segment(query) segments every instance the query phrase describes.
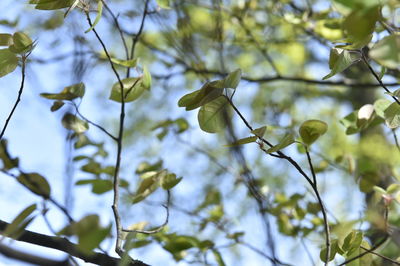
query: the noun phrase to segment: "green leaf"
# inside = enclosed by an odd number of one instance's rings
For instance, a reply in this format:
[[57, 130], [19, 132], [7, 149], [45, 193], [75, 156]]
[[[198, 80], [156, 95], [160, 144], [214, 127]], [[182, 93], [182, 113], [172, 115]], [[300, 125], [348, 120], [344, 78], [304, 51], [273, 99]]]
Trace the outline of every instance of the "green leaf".
[[88, 130], [89, 126], [88, 123], [80, 119], [74, 115], [70, 113], [67, 113], [63, 116], [62, 121], [62, 125], [67, 129], [73, 130], [76, 133], [82, 133]]
[[3, 230], [2, 235], [16, 239], [22, 234], [24, 229], [33, 221], [34, 217], [30, 217], [32, 213], [36, 210], [37, 207], [36, 204], [32, 204], [26, 208], [20, 213], [13, 220], [10, 224], [8, 224], [4, 231]]
[[360, 58], [360, 54], [355, 54], [349, 51], [337, 48], [332, 48], [330, 54], [329, 62], [329, 66], [331, 70], [331, 72], [322, 79], [325, 80], [345, 70], [346, 69], [357, 60]]
[[48, 198], [50, 197], [50, 193], [51, 191], [50, 186], [46, 179], [44, 177], [37, 173], [22, 173], [17, 177], [17, 181], [23, 185], [33, 193], [34, 193], [43, 197], [47, 199]]
[[303, 141], [306, 145], [310, 145], [317, 140], [320, 136], [324, 135], [327, 131], [328, 127], [326, 123], [322, 121], [318, 120], [307, 120], [301, 125], [299, 129], [299, 133]]
[[351, 231], [346, 237], [343, 242], [342, 249], [345, 253], [349, 254], [353, 253], [358, 249], [359, 249], [363, 239], [363, 233], [360, 231]]
[[170, 9], [170, 0], [156, 0], [157, 3], [160, 8], [166, 9]]
[[400, 36], [396, 34], [393, 34], [385, 37], [374, 45], [369, 52], [369, 56], [381, 65], [388, 68], [395, 69], [400, 68]]
[[182, 177], [176, 178], [176, 175], [172, 173], [168, 173], [160, 178], [160, 186], [165, 190], [169, 190], [176, 186], [182, 179]]
[[57, 111], [58, 110], [63, 106], [64, 106], [64, 102], [60, 101], [55, 101], [51, 107], [50, 111], [51, 110], [53, 112]]
[[152, 193], [161, 185], [163, 185], [161, 180], [165, 179], [164, 182], [165, 189], [169, 189], [169, 187], [173, 187], [174, 186], [181, 181], [179, 180], [181, 179], [175, 179], [176, 176], [172, 176], [168, 177], [166, 176], [169, 175], [168, 171], [164, 169], [165, 170], [157, 171], [146, 172], [140, 177], [143, 179], [140, 184], [133, 198], [132, 203], [134, 204], [139, 202], [143, 200]]
[[262, 138], [264, 135], [266, 131], [267, 127], [265, 126], [258, 128], [251, 131], [251, 133], [252, 133], [258, 137]]
[[222, 95], [223, 91], [223, 85], [220, 84], [220, 81], [214, 81], [212, 82], [208, 82], [203, 85], [201, 89], [193, 92], [182, 97], [178, 102], [178, 106], [181, 107], [186, 107], [187, 111], [195, 109], [204, 105], [216, 99]]
[[149, 90], [151, 88], [152, 80], [151, 75], [146, 66], [145, 68], [144, 66], [143, 70], [142, 79], [142, 85], [143, 85], [145, 89]]
[[393, 129], [399, 127], [400, 125], [400, 105], [399, 105], [395, 102], [385, 109], [384, 114], [385, 122], [388, 127]]
[[2, 165], [3, 164], [1, 169], [5, 170], [9, 170], [18, 167], [19, 163], [19, 159], [17, 158], [12, 158], [8, 151], [7, 146], [7, 140], [3, 139], [0, 142], [0, 160], [2, 161]]
[[374, 31], [376, 22], [378, 21], [380, 15], [379, 10], [378, 4], [370, 8], [366, 9], [357, 9], [351, 12], [345, 19], [343, 23], [343, 29], [351, 43], [357, 42], [363, 40], [371, 35]]
[[70, 236], [78, 236], [78, 246], [82, 251], [86, 253], [90, 253], [94, 248], [98, 247], [101, 242], [109, 235], [111, 229], [111, 225], [105, 228], [101, 227], [98, 215], [89, 215], [76, 222], [71, 224], [63, 228], [58, 234]]
[[77, 98], [81, 98], [84, 96], [85, 92], [85, 87], [84, 83], [79, 83], [64, 88], [60, 93], [42, 93], [39, 95], [47, 99], [56, 100], [72, 100]]
[[258, 138], [257, 136], [250, 136], [252, 137], [248, 137], [240, 139], [234, 142], [227, 145], [223, 145], [226, 147], [232, 147], [246, 144], [256, 142]]
[[30, 52], [34, 47], [34, 45], [32, 39], [26, 34], [22, 32], [17, 32], [13, 34], [13, 44], [9, 46], [9, 49], [11, 52], [19, 54], [26, 53]]
[[293, 133], [292, 135], [291, 133], [287, 134], [286, 134], [278, 144], [270, 148], [265, 152], [270, 153], [276, 152], [294, 143], [295, 142]]
[[101, 18], [102, 14], [103, 6], [103, 2], [100, 0], [98, 0], [97, 11], [97, 15], [92, 25], [89, 29], [84, 32], [87, 33], [94, 29], [95, 26], [97, 25]]
[[2, 77], [14, 71], [18, 65], [18, 57], [8, 49], [0, 49], [0, 77]]
[[212, 249], [213, 254], [218, 265], [219, 266], [224, 266], [226, 265], [223, 259], [221, 254], [218, 250], [214, 249]]
[[[139, 78], [127, 78], [122, 80], [124, 98], [125, 98], [124, 102], [131, 102], [139, 98], [147, 88], [143, 82], [143, 78], [141, 77], [137, 77]], [[121, 87], [119, 82], [118, 82], [113, 85], [111, 92], [110, 99], [117, 102], [122, 102], [121, 99]]]
[[203, 106], [202, 106], [198, 114], [198, 121], [201, 129], [206, 132], [211, 133], [215, 133], [223, 129], [225, 125], [224, 116], [224, 112], [226, 112], [228, 104], [228, 100], [223, 96], [221, 96]]
[[122, 60], [114, 58], [111, 58], [112, 63], [125, 67], [136, 67], [137, 63], [137, 58], [135, 59], [126, 60]]
[[109, 191], [113, 189], [113, 183], [111, 180], [97, 179], [84, 179], [76, 182], [76, 185], [85, 185], [89, 184], [92, 185], [92, 192], [96, 194], [102, 194]]
[[[336, 240], [331, 241], [330, 254], [329, 261], [332, 261], [336, 255], [337, 253], [341, 253], [339, 251], [340, 249], [337, 238]], [[324, 262], [326, 263], [327, 248], [325, 246], [320, 252], [320, 259]]]
[[13, 42], [13, 38], [11, 34], [0, 34], [0, 46], [8, 46], [12, 44]]
[[379, 99], [374, 102], [374, 108], [375, 112], [379, 117], [384, 118], [385, 118], [384, 113], [385, 110], [390, 106], [392, 102], [386, 99]]
[[30, 4], [36, 4], [35, 9], [44, 10], [53, 10], [60, 9], [68, 7], [71, 7], [75, 1], [76, 0], [30, 0], [29, 3]]
[[224, 85], [224, 88], [229, 88], [236, 89], [240, 81], [241, 77], [241, 73], [242, 73], [241, 69], [238, 69], [233, 72], [229, 73], [227, 77], [225, 77], [223, 81]]

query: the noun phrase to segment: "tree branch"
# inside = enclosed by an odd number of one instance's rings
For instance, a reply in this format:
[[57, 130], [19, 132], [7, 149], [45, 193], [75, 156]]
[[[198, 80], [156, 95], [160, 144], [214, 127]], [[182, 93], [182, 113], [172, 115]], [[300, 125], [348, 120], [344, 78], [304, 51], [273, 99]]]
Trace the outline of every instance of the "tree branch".
[[[105, 254], [96, 252], [92, 252], [91, 254], [84, 253], [80, 251], [77, 245], [64, 238], [59, 237], [55, 236], [51, 236], [38, 233], [27, 230], [23, 230], [22, 233], [16, 240], [32, 244], [57, 250], [62, 251], [74, 257], [82, 259], [83, 261], [99, 265], [115, 266], [119, 265], [121, 260], [117, 258], [109, 256]], [[129, 265], [134, 266], [147, 266], [149, 265], [138, 260], [132, 260]], [[9, 224], [7, 222], [0, 220], [0, 235], [4, 231]]]

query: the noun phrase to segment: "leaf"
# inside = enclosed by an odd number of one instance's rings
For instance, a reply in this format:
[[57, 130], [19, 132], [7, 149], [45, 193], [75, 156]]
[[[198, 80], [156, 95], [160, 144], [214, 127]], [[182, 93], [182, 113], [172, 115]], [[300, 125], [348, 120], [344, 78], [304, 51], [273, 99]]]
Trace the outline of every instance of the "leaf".
[[80, 119], [74, 115], [70, 113], [67, 113], [63, 116], [62, 121], [62, 125], [67, 129], [73, 130], [76, 133], [82, 133], [88, 130], [89, 126], [88, 123]]
[[156, 0], [157, 3], [160, 8], [166, 9], [170, 9], [170, 0]]
[[[147, 88], [144, 86], [142, 77], [137, 77], [139, 78], [128, 78], [124, 79], [121, 81], [123, 85], [123, 92], [125, 96], [124, 102], [131, 102], [139, 98]], [[118, 82], [113, 85], [111, 92], [110, 99], [117, 102], [122, 102], [121, 99], [121, 87], [119, 82]]]
[[[133, 198], [132, 203], [134, 204], [140, 202], [152, 193], [161, 185], [162, 185], [160, 181], [168, 175], [168, 171], [164, 169], [165, 170], [157, 171], [147, 172], [142, 175], [141, 178], [143, 179], [138, 188]], [[167, 179], [165, 185], [166, 186], [167, 190], [169, 186], [173, 186], [179, 183], [180, 179], [178, 180], [171, 180], [170, 184]]]
[[17, 181], [23, 185], [33, 193], [34, 193], [43, 197], [47, 199], [50, 197], [50, 193], [51, 191], [50, 186], [46, 179], [44, 177], [37, 173], [22, 173], [17, 177]]
[[224, 266], [226, 265], [223, 259], [221, 254], [218, 250], [214, 249], [212, 249], [213, 254], [218, 265], [219, 266]]
[[0, 46], [8, 46], [12, 44], [13, 43], [13, 39], [11, 34], [0, 34]]
[[79, 83], [64, 88], [60, 93], [42, 93], [39, 95], [47, 99], [56, 100], [72, 100], [77, 98], [81, 98], [84, 96], [85, 92], [85, 84], [83, 83]]
[[142, 79], [142, 85], [143, 85], [145, 89], [149, 90], [151, 88], [152, 80], [151, 75], [146, 66], [145, 68], [144, 66], [143, 70]]
[[240, 139], [234, 142], [227, 145], [223, 145], [226, 147], [232, 147], [246, 144], [256, 142], [258, 138], [257, 136], [250, 136], [252, 137], [248, 137]]
[[135, 59], [126, 60], [122, 60], [114, 58], [111, 58], [112, 63], [122, 66], [127, 67], [135, 67], [137, 64], [138, 59], [137, 58]]
[[103, 2], [100, 0], [98, 0], [97, 11], [97, 15], [92, 25], [89, 29], [84, 32], [87, 33], [94, 29], [95, 26], [97, 25], [101, 18], [102, 14], [103, 6]]
[[299, 129], [299, 133], [303, 141], [306, 145], [310, 145], [317, 140], [320, 136], [324, 135], [327, 131], [328, 127], [326, 123], [322, 121], [318, 120], [307, 120], [301, 125]]
[[0, 49], [0, 77], [2, 77], [14, 71], [18, 65], [18, 57], [8, 49]]
[[363, 239], [363, 233], [359, 231], [351, 231], [346, 237], [343, 242], [342, 249], [345, 253], [349, 254], [353, 253], [358, 249], [359, 249]]
[[395, 69], [400, 68], [400, 36], [396, 34], [391, 35], [387, 36], [382, 39], [373, 46], [369, 52], [370, 57], [381, 65], [388, 68]]
[[325, 80], [345, 70], [346, 69], [357, 60], [361, 57], [360, 56], [359, 54], [354, 55], [349, 51], [337, 48], [332, 48], [330, 54], [329, 62], [329, 66], [331, 70], [331, 72], [322, 79]]
[[229, 88], [236, 89], [240, 81], [241, 77], [241, 69], [238, 69], [233, 72], [229, 73], [227, 77], [225, 77], [223, 81], [224, 85], [224, 88]]
[[393, 129], [399, 127], [400, 125], [400, 105], [399, 105], [395, 102], [391, 104], [385, 109], [384, 114], [385, 122], [388, 127]]
[[211, 133], [215, 133], [223, 129], [225, 125], [224, 117], [224, 113], [228, 105], [228, 100], [223, 96], [221, 96], [216, 99], [202, 106], [198, 114], [198, 121], [201, 129], [206, 132]]
[[64, 106], [64, 102], [60, 101], [55, 101], [51, 107], [50, 111], [51, 110], [53, 112], [57, 111], [58, 110], [63, 106]]
[[76, 0], [30, 0], [29, 3], [30, 4], [36, 4], [35, 9], [44, 10], [53, 10], [60, 9], [68, 7], [71, 7], [75, 1]]
[[96, 194], [102, 194], [109, 191], [113, 189], [113, 184], [111, 180], [97, 179], [84, 179], [76, 182], [76, 185], [85, 185], [89, 184], [92, 185], [92, 192]]
[[379, 8], [377, 3], [376, 5], [370, 8], [364, 9], [356, 9], [351, 12], [345, 19], [343, 23], [343, 29], [351, 43], [358, 42], [365, 39], [373, 33], [375, 28], [375, 25], [379, 18]]
[[[335, 257], [337, 253], [341, 253], [337, 251], [341, 250], [338, 244], [338, 240], [336, 239], [332, 241], [331, 240], [330, 254], [329, 261], [332, 261]], [[320, 258], [322, 261], [326, 263], [327, 248], [325, 246], [320, 252]]]
[[169, 190], [176, 186], [182, 179], [182, 177], [176, 178], [176, 175], [172, 173], [170, 173], [161, 177], [160, 182], [160, 186], [165, 190]]
[[251, 133], [252, 133], [258, 137], [262, 138], [264, 135], [266, 131], [267, 127], [265, 126], [258, 128], [251, 131]]
[[34, 217], [30, 217], [31, 214], [35, 211], [37, 207], [36, 204], [32, 204], [24, 209], [23, 211], [16, 216], [10, 224], [8, 224], [2, 233], [2, 235], [16, 239], [20, 236], [25, 228], [33, 221]]
[[17, 32], [13, 34], [13, 44], [9, 46], [9, 50], [14, 53], [21, 54], [30, 52], [34, 47], [34, 45], [32, 39], [26, 34], [22, 32]]
[[2, 165], [3, 164], [1, 169], [5, 170], [9, 170], [18, 167], [19, 163], [19, 159], [17, 158], [12, 158], [7, 149], [7, 140], [3, 139], [0, 142], [0, 160], [2, 161]]
[[390, 106], [392, 102], [386, 99], [379, 99], [374, 102], [374, 108], [375, 112], [379, 117], [384, 118], [384, 111]]
[[295, 142], [293, 133], [292, 135], [291, 133], [287, 134], [286, 134], [278, 144], [270, 148], [266, 151], [268, 154], [271, 153], [276, 152], [294, 143]]
[[182, 97], [178, 102], [178, 106], [181, 107], [186, 107], [186, 111], [192, 110], [205, 105], [206, 104], [216, 99], [222, 95], [223, 91], [223, 85], [221, 85], [219, 81], [214, 81], [212, 82], [208, 82], [203, 85], [201, 89], [193, 92]]
[[82, 251], [86, 253], [90, 253], [94, 248], [98, 247], [101, 242], [108, 236], [111, 229], [111, 225], [105, 228], [101, 227], [98, 215], [89, 215], [76, 222], [75, 222], [63, 228], [58, 234], [70, 236], [78, 236], [78, 246]]

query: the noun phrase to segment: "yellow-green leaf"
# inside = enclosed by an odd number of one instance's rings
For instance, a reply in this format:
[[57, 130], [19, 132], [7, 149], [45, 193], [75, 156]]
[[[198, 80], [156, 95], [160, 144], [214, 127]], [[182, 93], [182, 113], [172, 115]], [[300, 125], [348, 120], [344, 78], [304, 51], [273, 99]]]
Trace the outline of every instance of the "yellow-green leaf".
[[50, 196], [50, 192], [51, 192], [49, 183], [47, 181], [44, 177], [37, 173], [22, 173], [17, 177], [17, 181], [23, 185], [32, 192], [45, 198], [49, 198]]
[[307, 120], [300, 126], [299, 133], [303, 141], [306, 145], [310, 145], [317, 140], [320, 136], [324, 135], [327, 131], [328, 127], [326, 123], [322, 121], [318, 120]]
[[215, 133], [223, 129], [225, 125], [224, 116], [224, 112], [226, 112], [228, 104], [228, 100], [224, 96], [220, 96], [214, 100], [202, 106], [198, 114], [198, 121], [201, 129], [206, 132], [211, 133]]

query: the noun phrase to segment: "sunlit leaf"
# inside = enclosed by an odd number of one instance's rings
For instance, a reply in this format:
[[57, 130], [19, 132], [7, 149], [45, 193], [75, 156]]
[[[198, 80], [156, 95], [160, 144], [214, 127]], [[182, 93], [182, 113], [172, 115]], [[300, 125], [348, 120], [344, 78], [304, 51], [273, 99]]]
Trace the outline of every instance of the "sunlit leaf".
[[68, 7], [71, 7], [75, 1], [76, 0], [30, 0], [29, 3], [30, 4], [36, 4], [35, 8], [37, 9], [44, 10], [53, 10], [60, 9]]
[[7, 48], [8, 49], [0, 49], [0, 77], [2, 77], [14, 71], [18, 65], [18, 57]]
[[388, 127], [393, 129], [396, 128], [400, 126], [400, 105], [399, 105], [395, 102], [390, 105], [384, 110], [384, 114], [385, 122]]
[[62, 119], [62, 125], [67, 129], [73, 130], [74, 132], [78, 133], [82, 133], [88, 130], [89, 126], [88, 123], [80, 119], [74, 115], [70, 113], [66, 113]]
[[379, 117], [384, 118], [384, 111], [390, 106], [392, 102], [386, 99], [379, 99], [374, 102], [374, 109], [376, 113]]
[[111, 58], [112, 63], [122, 66], [127, 67], [135, 67], [137, 64], [137, 60], [138, 62], [137, 58], [135, 59], [126, 60], [122, 60], [114, 58]]
[[49, 198], [50, 196], [50, 190], [51, 192], [50, 186], [46, 179], [44, 177], [37, 173], [22, 173], [17, 177], [17, 181], [23, 185], [32, 192], [45, 198]]
[[238, 69], [233, 72], [229, 73], [227, 77], [224, 78], [224, 88], [229, 88], [236, 89], [240, 81], [241, 77], [241, 69]]
[[264, 135], [266, 131], [267, 127], [265, 126], [255, 129], [252, 131], [250, 132], [252, 133], [258, 137], [262, 138]]
[[170, 0], [156, 0], [157, 3], [160, 8], [166, 9], [170, 9]]
[[222, 95], [223, 91], [223, 86], [214, 80], [213, 82], [207, 82], [207, 83], [203, 85], [201, 89], [193, 92], [182, 97], [178, 102], [178, 106], [182, 107], [186, 107], [186, 111], [192, 110], [205, 105], [206, 104], [216, 99]]
[[252, 137], [248, 137], [240, 139], [234, 142], [227, 145], [223, 145], [226, 147], [232, 147], [246, 144], [256, 142], [258, 138], [257, 136], [250, 136]]
[[[123, 87], [124, 101], [125, 102], [131, 102], [139, 98], [147, 88], [143, 83], [143, 81], [142, 77], [137, 77], [139, 78], [127, 78], [122, 80]], [[113, 85], [111, 92], [110, 99], [117, 102], [122, 102], [121, 97], [121, 86], [119, 82], [118, 82]]]
[[96, 194], [102, 194], [109, 191], [113, 189], [113, 183], [111, 180], [97, 179], [83, 179], [85, 180], [80, 180], [76, 182], [76, 185], [85, 185], [89, 184], [92, 185], [92, 192]]
[[267, 150], [267, 153], [271, 153], [276, 152], [294, 143], [295, 142], [293, 133], [292, 135], [291, 133], [287, 134], [286, 134], [278, 144], [272, 147]]
[[98, 0], [97, 11], [97, 15], [92, 25], [89, 29], [84, 32], [87, 33], [94, 29], [95, 26], [97, 25], [101, 18], [102, 14], [103, 6], [103, 2], [100, 0]]
[[24, 229], [33, 221], [34, 217], [35, 216], [31, 216], [34, 211], [35, 211], [37, 207], [36, 204], [32, 204], [26, 208], [14, 218], [12, 222], [8, 225], [2, 233], [2, 235], [16, 239], [20, 236]]
[[320, 136], [324, 135], [327, 131], [328, 127], [326, 123], [322, 121], [318, 120], [307, 120], [301, 125], [299, 129], [299, 133], [303, 141], [306, 145], [310, 145], [317, 140]]
[[226, 112], [228, 104], [228, 100], [223, 96], [221, 96], [216, 99], [202, 106], [198, 114], [198, 121], [201, 129], [206, 132], [211, 133], [215, 133], [223, 129], [225, 125], [224, 116], [224, 112]]
[[345, 70], [346, 69], [357, 60], [360, 58], [360, 55], [346, 50], [336, 48], [332, 48], [334, 49], [331, 49], [329, 61], [329, 66], [331, 70], [331, 72], [323, 78], [323, 80], [327, 79]]
[[389, 68], [393, 68], [395, 69], [400, 67], [400, 36], [396, 34], [391, 35], [387, 36], [382, 39], [373, 46], [369, 52], [369, 56], [383, 66]]
[[0, 46], [8, 46], [12, 44], [13, 42], [13, 38], [11, 34], [0, 34]]
[[21, 54], [30, 52], [33, 49], [34, 45], [34, 44], [31, 38], [26, 34], [22, 32], [17, 32], [13, 34], [13, 44], [9, 46], [9, 50], [14, 53]]
[[79, 83], [64, 88], [60, 93], [42, 93], [39, 95], [45, 98], [55, 100], [72, 100], [78, 98], [82, 98], [84, 95], [85, 91], [85, 87], [84, 83]]
[[182, 177], [177, 178], [175, 174], [171, 173], [169, 173], [161, 177], [160, 182], [161, 187], [165, 190], [169, 190], [176, 186], [182, 179]]

